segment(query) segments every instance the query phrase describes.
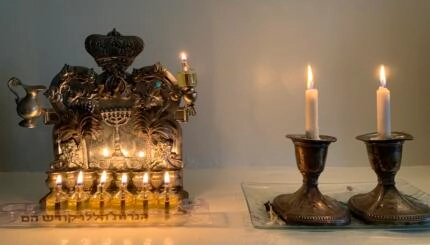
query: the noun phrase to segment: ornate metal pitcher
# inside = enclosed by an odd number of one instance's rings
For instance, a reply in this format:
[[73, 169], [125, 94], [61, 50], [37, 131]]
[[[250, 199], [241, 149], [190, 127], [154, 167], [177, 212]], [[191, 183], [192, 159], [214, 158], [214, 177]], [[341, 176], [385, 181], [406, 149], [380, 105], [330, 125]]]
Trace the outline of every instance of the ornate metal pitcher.
[[[18, 78], [12, 77], [8, 82], [8, 86], [11, 92], [15, 94], [16, 98], [15, 100], [17, 105], [17, 112], [20, 117], [25, 119], [18, 123], [21, 127], [34, 128], [36, 125], [35, 119], [40, 116], [42, 112], [42, 108], [39, 101], [38, 97], [38, 93], [45, 90], [47, 88], [42, 85], [26, 85], [21, 82]], [[14, 88], [20, 86], [24, 89], [26, 93], [26, 97], [20, 98], [18, 92]]]

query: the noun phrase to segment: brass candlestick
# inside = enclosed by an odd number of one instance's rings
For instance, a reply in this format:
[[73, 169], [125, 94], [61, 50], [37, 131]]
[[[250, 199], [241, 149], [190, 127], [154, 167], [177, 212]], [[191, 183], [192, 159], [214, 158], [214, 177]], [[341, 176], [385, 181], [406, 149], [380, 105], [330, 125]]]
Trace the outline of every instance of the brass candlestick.
[[296, 161], [303, 178], [303, 184], [297, 191], [291, 194], [282, 194], [276, 197], [273, 201], [273, 209], [287, 224], [318, 225], [345, 225], [350, 223], [350, 216], [349, 211], [334, 199], [322, 194], [318, 188], [318, 178], [324, 168], [329, 143], [337, 141], [335, 137], [320, 135], [320, 139], [316, 140], [307, 138], [303, 135], [286, 135], [293, 141], [295, 148]]
[[378, 178], [378, 182], [375, 188], [368, 193], [362, 194], [358, 194], [350, 198], [348, 205], [352, 213], [369, 223], [384, 224], [414, 224], [428, 222], [430, 221], [430, 208], [411, 197], [403, 194], [396, 188], [395, 181], [395, 176], [400, 168], [402, 153], [402, 146], [404, 141], [414, 139], [411, 135], [399, 132], [392, 132], [392, 137], [388, 139], [378, 139], [376, 133], [373, 133], [357, 136], [357, 139], [365, 142], [370, 163]]

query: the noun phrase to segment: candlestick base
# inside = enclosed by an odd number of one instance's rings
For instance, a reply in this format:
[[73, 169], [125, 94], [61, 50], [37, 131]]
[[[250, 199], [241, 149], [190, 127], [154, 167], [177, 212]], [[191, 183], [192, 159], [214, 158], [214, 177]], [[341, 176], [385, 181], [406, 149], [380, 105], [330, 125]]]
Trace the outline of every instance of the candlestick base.
[[293, 142], [295, 146], [295, 151], [297, 164], [300, 171], [303, 176], [303, 185], [295, 192], [291, 194], [282, 194], [274, 198], [272, 206], [275, 213], [279, 215], [282, 220], [289, 224], [306, 225], [345, 225], [350, 223], [350, 215], [348, 210], [339, 202], [334, 199], [324, 195], [318, 190], [318, 180], [319, 176], [324, 169], [328, 146], [332, 142], [336, 141], [335, 137], [321, 135], [319, 140], [308, 139], [303, 135], [287, 135]]
[[358, 136], [357, 139], [365, 142], [370, 163], [378, 178], [377, 186], [373, 190], [368, 193], [355, 195], [349, 199], [348, 205], [352, 213], [367, 222], [378, 224], [416, 224], [430, 222], [430, 208], [411, 197], [403, 194], [395, 187], [395, 177], [401, 165], [402, 147], [404, 141], [414, 139], [411, 135], [399, 132], [392, 132], [392, 137], [389, 139], [378, 139], [376, 133], [372, 133]]
[[316, 186], [312, 187], [303, 184], [301, 188], [292, 194], [281, 194], [274, 199], [272, 204], [274, 212], [280, 216], [280, 218], [288, 224], [319, 225], [345, 225], [350, 223], [349, 211], [339, 202], [334, 199], [322, 194]]

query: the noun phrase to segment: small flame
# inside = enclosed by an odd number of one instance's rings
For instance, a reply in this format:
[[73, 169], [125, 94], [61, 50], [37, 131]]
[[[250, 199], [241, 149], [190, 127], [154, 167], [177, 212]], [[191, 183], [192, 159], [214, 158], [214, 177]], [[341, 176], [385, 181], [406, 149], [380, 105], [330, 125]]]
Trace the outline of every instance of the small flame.
[[56, 183], [57, 185], [61, 185], [62, 183], [62, 176], [61, 175], [57, 175], [56, 179]]
[[164, 180], [165, 184], [169, 184], [170, 182], [170, 177], [169, 172], [166, 171], [164, 174]]
[[385, 89], [386, 85], [386, 74], [384, 65], [381, 65], [380, 68], [379, 76], [380, 78], [380, 87], [384, 87]]
[[145, 156], [145, 152], [141, 151], [140, 150], [137, 154], [138, 157], [140, 158], [144, 158]]
[[145, 172], [143, 176], [143, 184], [148, 184], [149, 180], [149, 176], [147, 172]]
[[127, 174], [125, 173], [123, 173], [121, 178], [121, 182], [123, 185], [127, 184]]
[[80, 185], [83, 183], [83, 172], [81, 171], [80, 170], [77, 178], [77, 184]]
[[308, 65], [307, 68], [307, 89], [314, 89], [314, 81], [313, 76], [312, 69], [310, 65]]
[[181, 52], [180, 57], [180, 58], [182, 62], [186, 62], [187, 60], [187, 54], [185, 52]]
[[108, 148], [106, 147], [107, 148], [103, 148], [102, 153], [103, 156], [105, 157], [109, 157], [110, 153]]
[[107, 174], [105, 170], [102, 172], [100, 183], [103, 184], [105, 183], [107, 178]]
[[122, 150], [122, 154], [126, 157], [128, 157], [129, 153], [127, 150]]

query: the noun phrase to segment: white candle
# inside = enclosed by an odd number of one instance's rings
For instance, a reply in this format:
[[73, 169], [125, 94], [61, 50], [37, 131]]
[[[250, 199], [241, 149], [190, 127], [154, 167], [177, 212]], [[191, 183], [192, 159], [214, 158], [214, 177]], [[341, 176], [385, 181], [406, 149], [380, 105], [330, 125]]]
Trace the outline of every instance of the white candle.
[[149, 182], [149, 176], [147, 172], [145, 172], [143, 176], [143, 184], [145, 188], [148, 184]]
[[170, 203], [170, 198], [169, 194], [170, 190], [169, 191], [170, 183], [170, 177], [169, 172], [166, 171], [164, 174], [165, 193], [165, 214], [168, 215], [169, 215]]
[[169, 172], [166, 171], [164, 174], [164, 178], [165, 186], [167, 186], [168, 187], [170, 183], [170, 176]]
[[100, 181], [100, 184], [103, 186], [105, 183], [107, 179], [107, 174], [105, 170], [102, 172], [102, 173]]
[[189, 71], [189, 65], [187, 59], [187, 54], [184, 52], [183, 51], [180, 55], [181, 62], [182, 66], [182, 71], [185, 72], [185, 73]]
[[126, 187], [128, 181], [127, 174], [125, 173], [123, 173], [121, 179], [121, 183], [123, 187]]
[[305, 92], [306, 104], [306, 121], [305, 125], [306, 137], [312, 139], [319, 139], [319, 135], [318, 112], [318, 90], [314, 88], [314, 84], [313, 75], [310, 65], [308, 65], [307, 70], [307, 88]]
[[383, 65], [381, 65], [380, 70], [380, 85], [377, 91], [377, 130], [378, 138], [382, 139], [391, 138], [391, 121], [390, 98], [390, 92], [386, 86], [386, 80], [385, 69]]
[[81, 171], [79, 171], [77, 179], [76, 183], [77, 181], [77, 185], [82, 185], [83, 183], [83, 172]]
[[59, 211], [61, 208], [61, 199], [62, 183], [62, 179], [61, 175], [57, 175], [56, 180], [56, 189], [55, 202], [54, 207], [55, 211]]

